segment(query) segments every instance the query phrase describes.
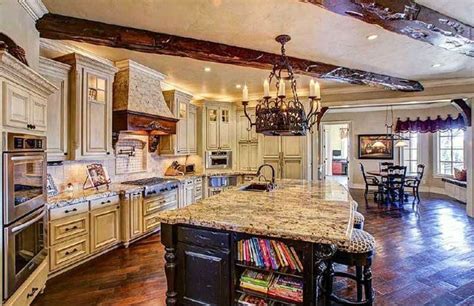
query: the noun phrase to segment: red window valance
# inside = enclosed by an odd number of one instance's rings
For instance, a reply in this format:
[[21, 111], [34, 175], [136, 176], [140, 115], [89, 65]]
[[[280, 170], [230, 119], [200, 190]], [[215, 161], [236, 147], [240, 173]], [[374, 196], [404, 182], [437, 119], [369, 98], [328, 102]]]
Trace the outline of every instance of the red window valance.
[[395, 130], [396, 133], [417, 132], [420, 133], [434, 133], [440, 131], [445, 131], [455, 129], [466, 129], [466, 123], [463, 116], [460, 113], [454, 120], [450, 114], [444, 119], [438, 115], [434, 120], [429, 117], [425, 120], [421, 120], [418, 116], [416, 120], [411, 120], [408, 118], [404, 121], [400, 120], [400, 118], [397, 119]]

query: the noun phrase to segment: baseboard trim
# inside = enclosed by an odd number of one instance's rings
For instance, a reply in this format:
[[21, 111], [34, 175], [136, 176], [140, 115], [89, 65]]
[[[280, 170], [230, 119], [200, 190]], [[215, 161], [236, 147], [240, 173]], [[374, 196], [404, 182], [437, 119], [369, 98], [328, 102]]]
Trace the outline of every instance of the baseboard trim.
[[[447, 195], [445, 189], [441, 187], [420, 186], [420, 192], [431, 193], [446, 195]], [[365, 184], [354, 184], [350, 183], [349, 186], [350, 189], [365, 189]], [[376, 190], [372, 186], [370, 190]]]

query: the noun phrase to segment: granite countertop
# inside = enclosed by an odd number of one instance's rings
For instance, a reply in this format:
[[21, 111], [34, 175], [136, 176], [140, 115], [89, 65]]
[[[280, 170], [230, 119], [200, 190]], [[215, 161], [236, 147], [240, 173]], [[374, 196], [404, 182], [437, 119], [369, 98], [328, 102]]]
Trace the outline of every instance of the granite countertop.
[[63, 192], [55, 196], [48, 197], [48, 201], [47, 205], [48, 209], [60, 208], [63, 207], [76, 204], [82, 202], [116, 195], [122, 193], [129, 193], [143, 190], [142, 186], [129, 185], [117, 183], [110, 184], [108, 189], [104, 186], [100, 187], [98, 191], [94, 188], [89, 189], [85, 190], [76, 190], [72, 192]]
[[222, 169], [220, 170], [206, 170], [203, 172], [188, 173], [188, 174], [173, 176], [164, 176], [164, 178], [176, 179], [181, 181], [184, 180], [191, 178], [200, 177], [219, 176], [228, 175], [256, 175], [256, 171], [250, 171], [230, 170]]
[[180, 209], [159, 213], [160, 222], [171, 224], [186, 224], [266, 236], [299, 240], [316, 243], [323, 243], [341, 245], [346, 244], [350, 239], [352, 233], [354, 212], [357, 206], [346, 188], [339, 184], [331, 182], [313, 182], [301, 180], [277, 180], [277, 188], [270, 192], [241, 191], [238, 187], [231, 188], [217, 195], [202, 200], [195, 204]]

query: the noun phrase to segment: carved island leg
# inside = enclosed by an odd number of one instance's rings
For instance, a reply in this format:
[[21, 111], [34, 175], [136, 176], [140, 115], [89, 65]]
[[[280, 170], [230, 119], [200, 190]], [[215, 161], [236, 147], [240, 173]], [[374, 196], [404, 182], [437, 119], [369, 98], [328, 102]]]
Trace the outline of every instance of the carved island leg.
[[177, 274], [176, 251], [175, 234], [174, 236], [175, 227], [169, 224], [165, 224], [161, 223], [161, 241], [165, 248], [165, 272], [167, 280], [166, 305], [177, 305], [178, 301], [177, 296], [177, 291], [176, 284]]
[[324, 283], [325, 294], [322, 295], [323, 301], [322, 299], [323, 305], [331, 305], [330, 297], [332, 289], [332, 276], [333, 270], [332, 263], [331, 259], [337, 250], [337, 248], [335, 245], [323, 244], [315, 244], [314, 248], [315, 268], [316, 272], [317, 295], [318, 299], [320, 295], [319, 285], [321, 277], [325, 276]]

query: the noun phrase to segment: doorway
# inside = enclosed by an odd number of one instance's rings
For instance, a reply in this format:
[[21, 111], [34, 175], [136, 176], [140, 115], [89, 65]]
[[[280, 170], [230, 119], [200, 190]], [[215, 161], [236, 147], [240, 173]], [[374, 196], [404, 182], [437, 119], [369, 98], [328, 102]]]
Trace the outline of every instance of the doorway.
[[350, 161], [350, 136], [351, 134], [349, 122], [329, 122], [327, 123], [322, 123], [321, 136], [322, 152], [322, 166], [323, 178], [326, 180], [330, 180], [335, 181], [348, 187], [348, 184], [350, 169], [349, 165]]

